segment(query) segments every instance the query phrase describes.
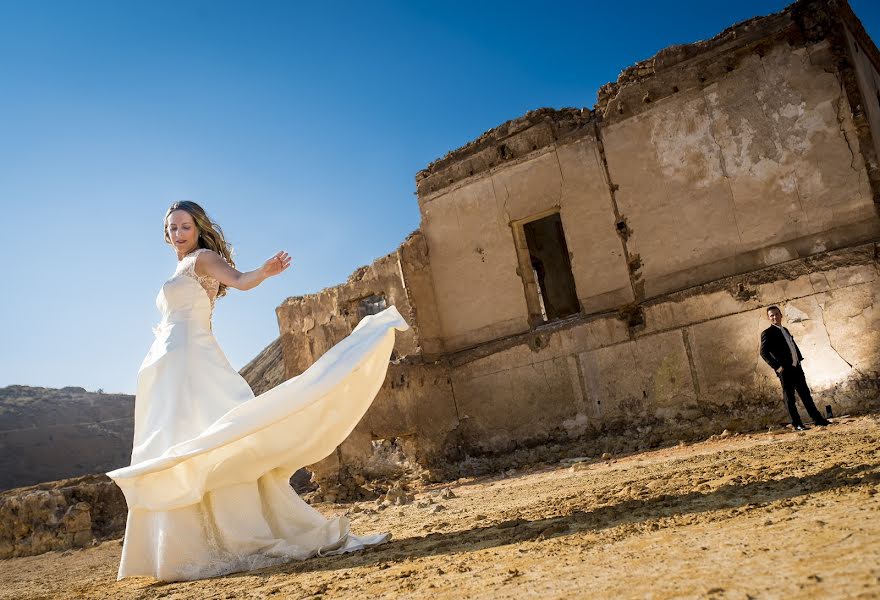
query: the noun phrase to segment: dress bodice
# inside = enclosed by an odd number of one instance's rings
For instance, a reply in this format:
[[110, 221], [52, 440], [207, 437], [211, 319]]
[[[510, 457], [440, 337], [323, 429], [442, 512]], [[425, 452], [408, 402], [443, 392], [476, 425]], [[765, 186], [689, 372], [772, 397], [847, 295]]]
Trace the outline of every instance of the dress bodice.
[[156, 299], [157, 306], [162, 316], [162, 324], [189, 321], [195, 321], [210, 329], [211, 316], [219, 288], [219, 282], [214, 278], [207, 276], [198, 276], [194, 269], [198, 255], [204, 252], [212, 252], [208, 249], [200, 248], [179, 261], [173, 276], [164, 283]]

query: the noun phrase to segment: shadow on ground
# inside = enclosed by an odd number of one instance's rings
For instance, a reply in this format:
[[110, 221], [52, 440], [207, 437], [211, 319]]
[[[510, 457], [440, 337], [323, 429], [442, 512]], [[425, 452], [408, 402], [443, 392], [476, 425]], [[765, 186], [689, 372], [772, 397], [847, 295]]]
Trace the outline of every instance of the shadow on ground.
[[[372, 566], [387, 567], [389, 562], [446, 554], [468, 552], [525, 541], [558, 537], [587, 532], [596, 532], [624, 525], [645, 526], [658, 519], [693, 514], [757, 507], [773, 502], [835, 489], [849, 488], [880, 481], [880, 474], [873, 465], [860, 465], [850, 468], [834, 466], [804, 477], [790, 477], [723, 486], [708, 492], [691, 492], [679, 495], [662, 494], [643, 499], [630, 499], [588, 510], [573, 510], [570, 501], [565, 507], [569, 513], [535, 520], [516, 519], [491, 526], [446, 533], [437, 533], [397, 540], [357, 553], [292, 562], [256, 571], [228, 575], [227, 578], [250, 577], [268, 577], [277, 575], [339, 570]], [[168, 583], [157, 582], [146, 587], [162, 587]]]

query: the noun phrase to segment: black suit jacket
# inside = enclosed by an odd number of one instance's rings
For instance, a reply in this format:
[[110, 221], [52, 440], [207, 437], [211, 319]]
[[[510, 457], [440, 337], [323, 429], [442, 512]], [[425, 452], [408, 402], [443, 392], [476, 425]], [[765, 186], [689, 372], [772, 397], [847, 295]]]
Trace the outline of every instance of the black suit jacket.
[[[761, 339], [760, 355], [771, 368], [775, 371], [780, 367], [793, 367], [793, 362], [790, 349], [780, 328], [772, 325], [762, 332]], [[792, 335], [792, 341], [793, 341], [799, 362], [804, 359]], [[784, 330], [790, 334], [787, 329]]]

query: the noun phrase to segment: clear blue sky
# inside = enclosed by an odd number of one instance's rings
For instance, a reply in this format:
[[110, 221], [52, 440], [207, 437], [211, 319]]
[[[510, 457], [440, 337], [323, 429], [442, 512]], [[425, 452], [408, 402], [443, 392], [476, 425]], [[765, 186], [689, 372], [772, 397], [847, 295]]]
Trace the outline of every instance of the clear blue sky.
[[[351, 270], [393, 250], [419, 223], [413, 175], [427, 164], [503, 122], [538, 107], [594, 106], [597, 87], [616, 78], [621, 69], [669, 45], [705, 39], [738, 21], [784, 8], [785, 1], [515, 2], [424, 2], [76, 1], [0, 0], [0, 195], [4, 257], [0, 311], [0, 385], [66, 386], [133, 393], [137, 369], [151, 342], [156, 292], [175, 267], [175, 256], [162, 240], [162, 218], [168, 203], [180, 199], [198, 200], [225, 229], [242, 268], [253, 269], [280, 248], [292, 253], [293, 268], [250, 292], [232, 292], [218, 303], [213, 327], [233, 366], [240, 368], [278, 335], [274, 309], [287, 296], [314, 292], [345, 280]], [[875, 40], [880, 38], [880, 8], [869, 0], [854, 0], [852, 5]]]

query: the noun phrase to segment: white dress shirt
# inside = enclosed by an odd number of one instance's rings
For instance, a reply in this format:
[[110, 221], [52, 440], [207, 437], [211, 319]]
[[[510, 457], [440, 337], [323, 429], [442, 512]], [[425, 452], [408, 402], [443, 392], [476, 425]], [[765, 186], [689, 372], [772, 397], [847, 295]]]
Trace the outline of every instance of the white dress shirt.
[[793, 366], [798, 366], [799, 363], [797, 350], [793, 339], [787, 330], [783, 327], [779, 325], [774, 325], [781, 330], [782, 334], [788, 345], [792, 356], [792, 362]]

